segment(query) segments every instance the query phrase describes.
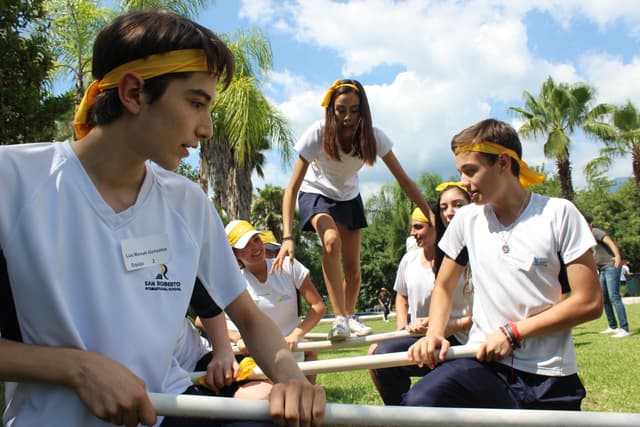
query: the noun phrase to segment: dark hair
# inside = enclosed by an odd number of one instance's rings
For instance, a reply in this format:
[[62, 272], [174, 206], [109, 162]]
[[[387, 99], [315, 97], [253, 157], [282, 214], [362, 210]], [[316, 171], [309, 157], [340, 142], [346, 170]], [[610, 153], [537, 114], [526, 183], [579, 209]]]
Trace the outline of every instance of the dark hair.
[[[210, 30], [178, 14], [163, 10], [145, 10], [133, 12], [117, 17], [101, 30], [94, 43], [92, 69], [93, 79], [100, 80], [110, 71], [123, 64], [155, 54], [184, 49], [203, 49], [206, 55], [210, 72], [217, 74], [223, 83], [223, 91], [230, 85], [235, 69], [235, 62], [233, 54], [226, 44]], [[105, 91], [97, 97], [89, 116], [89, 126], [108, 124], [118, 118], [123, 110], [116, 87]], [[191, 73], [171, 73], [146, 80], [142, 90], [149, 98], [149, 103], [154, 102], [163, 94], [171, 80], [181, 78], [188, 78]]]
[[[513, 127], [504, 122], [493, 119], [485, 119], [465, 129], [453, 137], [451, 144], [451, 148], [455, 153], [455, 148], [474, 143], [478, 143], [483, 141], [495, 143], [512, 150], [522, 159], [522, 146], [517, 133]], [[518, 176], [520, 171], [520, 165], [515, 161], [511, 161], [511, 171], [513, 175]], [[498, 160], [498, 155], [485, 153], [479, 153], [486, 157], [492, 165]]]
[[434, 273], [436, 276], [444, 258], [444, 253], [437, 244], [444, 234], [446, 227], [441, 217], [440, 204], [442, 195], [448, 191], [455, 189], [463, 193], [468, 203], [471, 203], [471, 199], [469, 194], [458, 187], [454, 185], [450, 185], [440, 192], [436, 201], [434, 212], [435, 216], [436, 240], [436, 248], [434, 260]]
[[357, 87], [357, 90], [350, 86], [340, 86], [333, 93], [325, 110], [325, 122], [323, 136], [323, 149], [329, 158], [338, 161], [340, 160], [336, 118], [334, 110], [335, 100], [338, 95], [353, 92], [359, 97], [360, 103], [360, 121], [354, 137], [353, 155], [361, 158], [366, 164], [371, 165], [375, 163], [377, 155], [376, 144], [369, 105], [365, 90], [359, 82], [355, 80], [345, 79], [340, 81], [339, 85], [353, 85]]

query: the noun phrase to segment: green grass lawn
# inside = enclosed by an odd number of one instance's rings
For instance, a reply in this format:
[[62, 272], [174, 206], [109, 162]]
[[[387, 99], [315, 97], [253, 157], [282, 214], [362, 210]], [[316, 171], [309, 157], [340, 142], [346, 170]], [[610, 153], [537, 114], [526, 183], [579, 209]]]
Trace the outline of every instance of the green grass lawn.
[[[599, 319], [574, 328], [574, 336], [579, 369], [579, 373], [587, 390], [587, 396], [583, 403], [583, 410], [588, 411], [617, 412], [640, 412], [640, 383], [637, 372], [640, 368], [640, 304], [626, 306], [627, 313], [633, 336], [622, 339], [616, 339], [598, 333], [608, 327], [604, 315]], [[328, 402], [381, 405], [382, 403], [372, 383], [367, 371], [363, 370], [318, 375], [317, 382], [325, 386]], [[349, 349], [341, 349], [330, 352], [320, 352], [320, 359], [366, 355], [366, 346]], [[388, 323], [381, 321], [367, 321], [368, 325], [372, 326], [377, 333], [394, 330], [394, 318]], [[314, 332], [328, 332], [330, 325], [319, 325]], [[0, 407], [4, 408], [3, 384], [0, 382]]]

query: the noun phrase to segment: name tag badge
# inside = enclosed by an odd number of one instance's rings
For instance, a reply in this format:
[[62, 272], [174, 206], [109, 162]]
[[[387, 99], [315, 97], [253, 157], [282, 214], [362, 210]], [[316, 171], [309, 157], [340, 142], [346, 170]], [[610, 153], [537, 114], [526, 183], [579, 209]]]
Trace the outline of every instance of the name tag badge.
[[131, 271], [149, 267], [154, 265], [165, 264], [171, 260], [171, 256], [168, 235], [163, 233], [163, 234], [152, 235], [140, 238], [124, 240], [121, 242], [122, 254], [126, 270]]

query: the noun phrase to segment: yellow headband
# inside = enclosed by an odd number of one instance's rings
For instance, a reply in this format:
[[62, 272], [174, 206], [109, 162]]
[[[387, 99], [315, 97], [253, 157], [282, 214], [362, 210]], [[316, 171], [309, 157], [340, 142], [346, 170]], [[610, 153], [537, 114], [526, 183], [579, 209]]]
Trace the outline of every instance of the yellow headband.
[[329, 105], [331, 98], [332, 95], [335, 90], [341, 87], [349, 87], [354, 89], [359, 92], [359, 90], [357, 86], [353, 84], [349, 83], [340, 84], [341, 80], [336, 80], [327, 90], [321, 104], [322, 107], [326, 107]]
[[460, 189], [466, 193], [468, 192], [467, 188], [466, 188], [459, 182], [444, 182], [435, 187], [435, 191], [437, 192], [441, 192], [451, 187], [456, 187]]
[[205, 51], [201, 49], [184, 49], [155, 54], [120, 65], [109, 72], [100, 81], [93, 81], [86, 91], [75, 115], [74, 122], [74, 128], [78, 139], [82, 138], [89, 132], [88, 117], [89, 112], [94, 103], [96, 97], [105, 90], [117, 87], [121, 76], [125, 73], [131, 71], [138, 73], [143, 79], [147, 79], [170, 73], [210, 71]]
[[484, 142], [475, 143], [459, 146], [454, 151], [456, 155], [462, 152], [471, 151], [497, 155], [505, 153], [518, 162], [520, 167], [519, 180], [523, 187], [527, 188], [534, 184], [542, 183], [545, 179], [545, 175], [537, 173], [533, 170], [518, 156], [516, 152], [501, 145], [492, 142], [482, 141]]
[[248, 233], [256, 230], [249, 222], [242, 220], [238, 220], [235, 224], [231, 229], [227, 231], [227, 235], [229, 243], [232, 247], [235, 247], [239, 240]]
[[411, 219], [414, 221], [423, 222], [428, 224], [432, 224], [428, 217], [425, 216], [421, 209], [416, 207], [412, 213]]

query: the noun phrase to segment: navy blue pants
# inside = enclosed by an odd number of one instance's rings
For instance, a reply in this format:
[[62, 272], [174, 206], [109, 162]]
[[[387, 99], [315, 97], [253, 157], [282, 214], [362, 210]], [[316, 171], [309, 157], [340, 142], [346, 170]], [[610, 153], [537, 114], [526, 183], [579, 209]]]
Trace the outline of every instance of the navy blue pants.
[[[385, 405], [400, 405], [402, 400], [402, 395], [410, 390], [411, 384], [411, 377], [423, 377], [432, 370], [425, 366], [421, 368], [416, 365], [377, 369], [373, 370], [379, 389], [378, 390]], [[417, 341], [421, 337], [401, 337], [387, 340], [380, 342], [372, 354], [382, 354], [407, 351], [409, 347]], [[448, 337], [452, 345], [459, 345], [459, 342], [453, 337]]]
[[419, 381], [403, 396], [402, 404], [412, 406], [490, 408], [515, 409], [579, 410], [581, 402], [587, 393], [576, 374], [560, 377], [539, 375], [520, 371], [498, 363], [483, 363], [473, 359], [457, 359], [442, 363]]

